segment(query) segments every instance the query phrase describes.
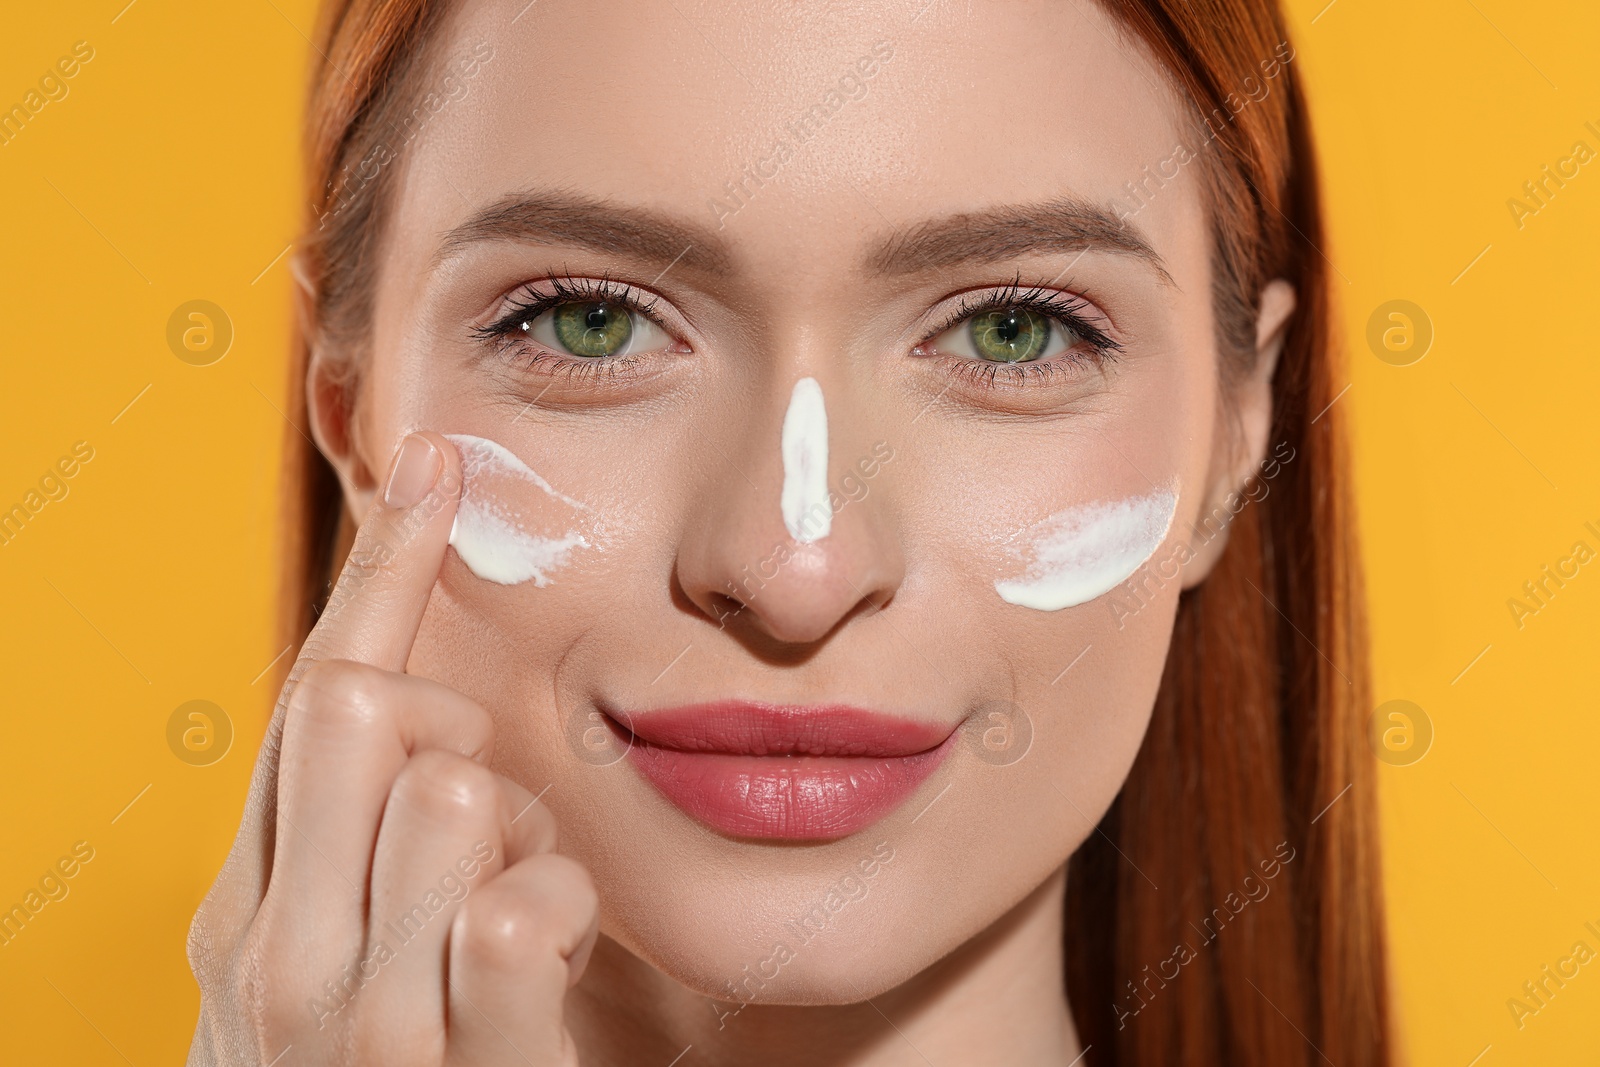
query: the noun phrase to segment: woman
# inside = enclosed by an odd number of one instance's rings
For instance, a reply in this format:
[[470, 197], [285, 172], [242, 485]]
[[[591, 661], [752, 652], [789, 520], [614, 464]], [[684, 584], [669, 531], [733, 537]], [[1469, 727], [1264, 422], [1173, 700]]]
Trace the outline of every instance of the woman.
[[316, 451], [293, 436], [290, 628], [304, 643], [271, 723], [234, 853], [195, 921], [190, 954], [204, 997], [191, 1063], [573, 1064], [1380, 1064], [1390, 1060], [1360, 610], [1311, 145], [1292, 44], [1267, 0], [1069, 4], [680, 5], [329, 0], [308, 113], [312, 221], [297, 253], [302, 332], [293, 388]]

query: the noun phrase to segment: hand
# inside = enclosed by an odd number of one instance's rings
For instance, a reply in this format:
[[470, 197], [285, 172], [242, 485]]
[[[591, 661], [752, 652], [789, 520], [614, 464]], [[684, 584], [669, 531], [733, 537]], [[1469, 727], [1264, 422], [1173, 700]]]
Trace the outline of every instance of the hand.
[[577, 1052], [562, 1019], [565, 991], [579, 979], [598, 933], [597, 896], [585, 869], [557, 852], [554, 817], [527, 790], [488, 769], [493, 740], [492, 718], [482, 707], [449, 687], [403, 672], [443, 559], [462, 484], [459, 456], [443, 436], [425, 432], [403, 441], [386, 486], [363, 521], [333, 595], [289, 675], [259, 755], [242, 823], [230, 856], [192, 924], [188, 954], [202, 994], [200, 1017], [188, 1063], [213, 1067], [335, 1065], [575, 1065]]

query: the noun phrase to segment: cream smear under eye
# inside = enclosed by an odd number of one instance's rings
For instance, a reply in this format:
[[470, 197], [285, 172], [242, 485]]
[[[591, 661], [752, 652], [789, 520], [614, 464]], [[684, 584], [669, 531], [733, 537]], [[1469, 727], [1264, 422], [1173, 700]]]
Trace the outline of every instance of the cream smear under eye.
[[1084, 603], [1111, 591], [1146, 562], [1165, 539], [1176, 510], [1177, 496], [1174, 490], [1165, 489], [1117, 501], [1100, 501], [1059, 511], [1025, 531], [1022, 574], [994, 582], [997, 593], [1008, 603], [1050, 612]]
[[[445, 434], [461, 453], [464, 487], [448, 542], [478, 578], [508, 586], [532, 580], [538, 588], [549, 584], [551, 574], [568, 562], [572, 550], [589, 544], [576, 527], [577, 512], [589, 510], [583, 504], [560, 493], [501, 444], [485, 438], [459, 434]], [[537, 490], [551, 506], [547, 515], [542, 507], [537, 515], [515, 501], [526, 498], [530, 490]]]
[[791, 537], [804, 544], [818, 540], [830, 533], [832, 513], [827, 483], [828, 467], [828, 429], [825, 403], [820, 385], [813, 377], [798, 380], [793, 389], [782, 427], [781, 446], [784, 475], [780, 503], [784, 524]]

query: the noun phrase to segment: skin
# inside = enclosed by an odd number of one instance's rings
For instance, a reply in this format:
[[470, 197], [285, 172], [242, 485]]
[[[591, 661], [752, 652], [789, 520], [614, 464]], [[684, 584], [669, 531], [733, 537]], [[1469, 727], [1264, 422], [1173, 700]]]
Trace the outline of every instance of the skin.
[[[296, 664], [263, 755], [234, 854], [197, 919], [190, 951], [205, 999], [191, 1063], [266, 1063], [292, 1043], [297, 1063], [672, 1063], [775, 1063], [1070, 1062], [1079, 1051], [1061, 979], [1063, 866], [1115, 797], [1141, 743], [1162, 671], [1179, 590], [1204, 579], [1226, 539], [1209, 540], [1150, 606], [1119, 623], [1102, 600], [1051, 613], [1006, 604], [993, 592], [1018, 531], [1063, 508], [1177, 485], [1180, 502], [1162, 559], [1267, 453], [1270, 374], [1294, 295], [1280, 280], [1262, 292], [1255, 368], [1224, 390], [1214, 343], [1206, 211], [1192, 164], [1125, 222], [1161, 261], [1068, 238], [1023, 254], [884, 273], [871, 265], [886, 239], [954, 214], [1065, 198], [1106, 208], [1182, 139], [1183, 109], [1162, 73], [1089, 4], [640, 4], [586, 5], [461, 4], [443, 25], [439, 58], [493, 46], [462, 97], [431, 118], [399, 162], [360, 393], [342, 394], [336, 350], [317, 348], [308, 382], [315, 433], [362, 525], [336, 596]], [[597, 707], [648, 710], [725, 697], [796, 703], [852, 703], [962, 730], [951, 756], [903, 805], [873, 826], [837, 841], [773, 844], [715, 834], [665, 801], [626, 761], [600, 766], [572, 745]], [[459, 459], [442, 432], [497, 440], [591, 510], [590, 542], [547, 588], [480, 581], [446, 545], [460, 484]], [[1089, 301], [1087, 316], [1122, 346], [1114, 362], [1058, 361], [1047, 379], [989, 389], [929, 340], [964, 292], [978, 298], [1018, 276]], [[472, 332], [505, 312], [508, 295], [556, 276], [611, 279], [656, 298], [667, 343], [611, 377], [498, 350]], [[445, 244], [444, 236], [507, 195], [552, 190], [701, 227], [690, 253], [649, 258], [528, 234]], [[823, 385], [834, 485], [881, 441], [894, 451], [815, 543], [794, 544], [781, 523], [779, 430], [794, 381], [807, 375]], [[320, 1020], [308, 1002], [373, 946], [363, 933], [422, 898], [479, 841], [494, 856], [346, 1007]], [[882, 842], [894, 859], [775, 975], [730, 997], [729, 984], [769, 957], [783, 929]], [[893, 54], [804, 144], [784, 131], [881, 40]], [[1023, 758], [984, 760], [981, 739], [997, 698], [1033, 736]], [[791, 159], [736, 204], [724, 189], [785, 135]], [[738, 583], [779, 545], [789, 560], [756, 590]]]

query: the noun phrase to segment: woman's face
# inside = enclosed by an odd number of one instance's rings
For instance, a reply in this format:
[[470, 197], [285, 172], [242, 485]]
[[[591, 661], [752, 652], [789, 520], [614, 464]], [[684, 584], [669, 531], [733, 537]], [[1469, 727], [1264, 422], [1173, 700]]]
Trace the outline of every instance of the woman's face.
[[[1211, 312], [1208, 232], [1195, 166], [1172, 163], [1189, 127], [1163, 76], [1094, 5], [1007, 2], [588, 4], [558, 0], [470, 0], [442, 26], [435, 73], [397, 162], [390, 213], [375, 291], [372, 344], [351, 427], [325, 402], [315, 418], [358, 516], [402, 435], [423, 428], [495, 441], [549, 484], [476, 464], [479, 514], [561, 542], [522, 540], [530, 581], [491, 581], [450, 552], [409, 666], [481, 701], [499, 722], [495, 767], [542, 796], [601, 890], [604, 933], [698, 991], [727, 1000], [803, 1003], [855, 1000], [898, 984], [986, 928], [1055, 872], [1112, 803], [1142, 740], [1164, 663], [1179, 588], [1198, 579], [1209, 557], [1176, 569], [1188, 532], [1233, 480]], [[742, 722], [821, 739], [808, 776], [801, 755], [649, 755], [608, 720], [648, 727], [681, 708], [671, 737], [737, 750]], [[1051, 563], [1051, 537], [1074, 570], [1065, 595], [1001, 596]], [[818, 441], [826, 441], [824, 505], [798, 537], [785, 522], [785, 502], [816, 505]], [[1139, 559], [1159, 541], [1135, 598], [1090, 587]], [[1152, 541], [1138, 545], [1136, 506], [1162, 495]], [[840, 706], [911, 721], [897, 729]]]

